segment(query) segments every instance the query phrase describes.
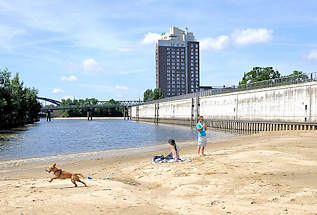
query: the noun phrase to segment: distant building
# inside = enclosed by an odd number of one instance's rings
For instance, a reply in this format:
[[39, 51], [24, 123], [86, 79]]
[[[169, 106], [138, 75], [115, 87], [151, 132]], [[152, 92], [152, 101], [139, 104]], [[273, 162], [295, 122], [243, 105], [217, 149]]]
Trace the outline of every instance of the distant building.
[[170, 33], [163, 33], [161, 38], [156, 42], [156, 88], [161, 88], [165, 97], [175, 96], [199, 91], [200, 83], [200, 73], [199, 42], [195, 40], [193, 33], [188, 31], [187, 27], [185, 31], [175, 27], [170, 27]]

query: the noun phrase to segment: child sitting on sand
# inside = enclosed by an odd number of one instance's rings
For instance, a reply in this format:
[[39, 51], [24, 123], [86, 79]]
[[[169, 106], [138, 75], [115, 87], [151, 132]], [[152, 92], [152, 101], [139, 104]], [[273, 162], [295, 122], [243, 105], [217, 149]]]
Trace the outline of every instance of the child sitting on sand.
[[190, 162], [192, 160], [185, 158], [180, 158], [179, 151], [179, 150], [176, 144], [174, 139], [169, 139], [168, 142], [171, 147], [171, 152], [166, 156], [161, 155], [157, 155], [153, 156], [153, 158], [152, 163], [154, 164], [158, 163], [175, 162], [181, 162], [188, 161]]
[[180, 159], [178, 147], [177, 146], [174, 139], [169, 139], [168, 142], [169, 143], [171, 147], [171, 151], [169, 155], [166, 157], [171, 157], [176, 161], [178, 161]]

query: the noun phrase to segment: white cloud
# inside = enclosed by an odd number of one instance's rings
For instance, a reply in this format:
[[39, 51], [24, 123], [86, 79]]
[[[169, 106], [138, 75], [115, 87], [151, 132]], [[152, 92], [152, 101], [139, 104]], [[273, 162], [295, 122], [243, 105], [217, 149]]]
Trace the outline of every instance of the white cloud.
[[200, 46], [202, 50], [207, 50], [218, 51], [223, 49], [229, 46], [236, 45], [248, 45], [252, 44], [263, 43], [271, 41], [273, 38], [273, 30], [269, 30], [264, 28], [255, 29], [249, 28], [243, 30], [239, 29], [235, 30], [230, 36], [228, 35], [222, 35], [215, 38], [204, 38], [200, 40]]
[[97, 73], [102, 71], [102, 67], [99, 65], [100, 64], [93, 59], [91, 58], [89, 59], [87, 59], [82, 62], [82, 67], [85, 72], [90, 73]]
[[317, 49], [313, 49], [309, 54], [307, 58], [311, 60], [317, 60]]
[[202, 50], [217, 50], [215, 51], [222, 50], [229, 42], [229, 36], [225, 35], [222, 35], [216, 38], [205, 38], [200, 40], [200, 46]]
[[252, 44], [263, 43], [271, 41], [273, 38], [273, 32], [274, 31], [263, 28], [255, 29], [248, 28], [244, 30], [236, 30], [231, 34], [231, 38], [234, 44], [241, 45], [247, 45]]
[[126, 90], [130, 89], [126, 86], [122, 86], [119, 85], [115, 86], [115, 89], [118, 90]]
[[152, 44], [156, 42], [157, 40], [161, 38], [161, 35], [156, 33], [149, 32], [149, 34], [148, 32], [145, 36], [144, 34], [144, 39], [142, 41], [143, 44]]
[[63, 76], [61, 77], [61, 81], [65, 81], [72, 82], [77, 80], [77, 77], [75, 75], [71, 75], [69, 76]]
[[117, 48], [117, 51], [122, 53], [126, 53], [131, 51], [132, 49], [131, 48], [127, 48], [121, 47], [122, 48]]
[[55, 94], [63, 93], [64, 91], [64, 90], [56, 88], [54, 89], [53, 89], [52, 93]]

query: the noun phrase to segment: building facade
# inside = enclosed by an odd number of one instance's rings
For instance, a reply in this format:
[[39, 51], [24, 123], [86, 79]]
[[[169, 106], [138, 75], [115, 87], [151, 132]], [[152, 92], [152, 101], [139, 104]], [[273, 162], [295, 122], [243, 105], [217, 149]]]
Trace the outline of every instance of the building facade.
[[194, 36], [192, 32], [188, 32], [187, 27], [185, 31], [175, 27], [170, 27], [170, 33], [162, 34], [161, 38], [156, 43], [156, 88], [161, 88], [165, 98], [199, 91], [200, 85], [200, 77], [199, 42], [195, 40]]

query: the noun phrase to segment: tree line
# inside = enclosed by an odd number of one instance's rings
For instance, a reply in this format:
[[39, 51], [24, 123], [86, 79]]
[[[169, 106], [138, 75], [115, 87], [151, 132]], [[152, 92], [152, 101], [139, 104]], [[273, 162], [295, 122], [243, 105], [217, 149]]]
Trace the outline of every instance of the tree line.
[[[99, 108], [94, 108], [93, 111], [93, 116], [102, 117], [100, 116], [111, 117], [122, 117], [123, 115], [123, 107], [114, 107], [110, 108], [106, 107], [101, 107]], [[63, 99], [61, 103], [61, 106], [79, 105], [96, 105], [98, 102], [98, 100], [94, 98], [88, 98], [84, 99], [72, 99], [74, 100], [68, 99]], [[87, 116], [87, 109], [75, 109], [73, 110], [63, 110], [62, 113], [62, 117], [82, 117]], [[119, 104], [119, 102], [114, 100], [115, 99], [110, 99], [112, 100], [109, 100], [108, 104], [111, 105]]]
[[23, 81], [20, 81], [19, 75], [18, 73], [12, 78], [10, 73], [7, 68], [3, 68], [5, 69], [0, 69], [0, 129], [8, 129], [21, 126], [25, 124], [32, 123], [39, 120], [39, 113], [41, 108], [41, 104], [37, 101], [37, 97], [38, 91], [34, 88], [25, 87]]
[[281, 76], [280, 72], [272, 67], [252, 67], [254, 68], [250, 71], [244, 74], [241, 81], [239, 82], [239, 86], [240, 86], [257, 82], [261, 82], [262, 81], [275, 79], [284, 77], [285, 78], [289, 79], [289, 81], [304, 81], [309, 79], [309, 78], [306, 74], [301, 71], [295, 70], [289, 75], [283, 76]]

